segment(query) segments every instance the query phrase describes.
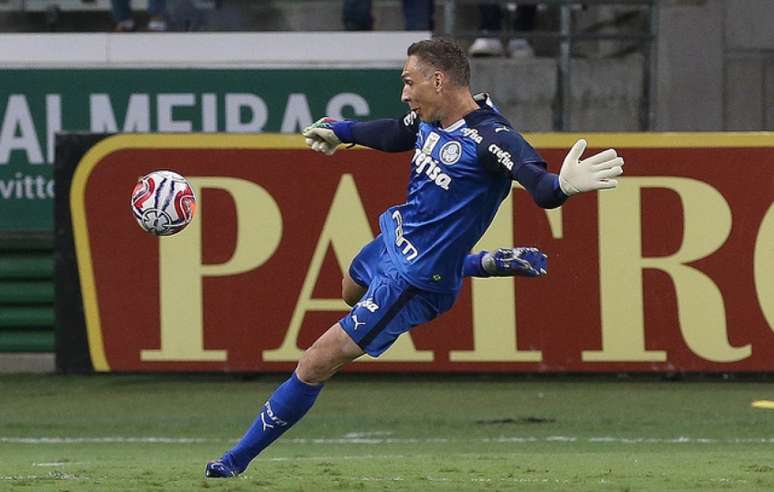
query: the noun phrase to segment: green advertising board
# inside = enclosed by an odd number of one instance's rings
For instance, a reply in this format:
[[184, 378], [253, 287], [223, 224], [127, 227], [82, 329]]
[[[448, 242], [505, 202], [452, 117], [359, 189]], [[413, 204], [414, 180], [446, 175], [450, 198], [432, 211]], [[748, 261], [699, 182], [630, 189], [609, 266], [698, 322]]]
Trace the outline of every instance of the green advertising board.
[[373, 118], [402, 116], [406, 109], [400, 101], [401, 84], [398, 69], [101, 69], [0, 69], [0, 231], [47, 231], [53, 229], [53, 199], [55, 191], [53, 181], [54, 137], [57, 132], [260, 132], [296, 132], [325, 114], [335, 118]]

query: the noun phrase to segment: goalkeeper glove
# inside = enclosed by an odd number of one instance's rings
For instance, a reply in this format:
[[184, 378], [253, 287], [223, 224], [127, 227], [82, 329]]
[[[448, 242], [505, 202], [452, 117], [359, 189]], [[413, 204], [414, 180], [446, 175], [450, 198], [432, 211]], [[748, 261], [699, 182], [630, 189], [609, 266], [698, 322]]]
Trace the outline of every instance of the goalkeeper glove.
[[302, 131], [306, 144], [313, 150], [329, 156], [333, 155], [337, 149], [337, 146], [342, 143], [334, 131], [333, 126], [338, 122], [334, 119], [325, 117], [320, 119], [313, 124], [307, 127]]
[[609, 149], [583, 160], [579, 160], [588, 143], [584, 139], [580, 139], [573, 146], [565, 158], [559, 174], [559, 184], [562, 192], [569, 196], [583, 192], [614, 188], [617, 186], [617, 180], [613, 178], [622, 174], [623, 158], [619, 157], [614, 149]]

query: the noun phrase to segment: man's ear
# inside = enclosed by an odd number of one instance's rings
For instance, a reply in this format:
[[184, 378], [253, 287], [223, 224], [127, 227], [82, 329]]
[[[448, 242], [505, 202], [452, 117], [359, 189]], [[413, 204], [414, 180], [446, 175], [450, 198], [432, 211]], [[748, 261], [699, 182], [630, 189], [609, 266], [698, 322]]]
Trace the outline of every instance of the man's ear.
[[441, 88], [445, 85], [446, 77], [444, 73], [440, 71], [434, 71], [433, 76], [433, 82], [436, 92], [440, 92]]

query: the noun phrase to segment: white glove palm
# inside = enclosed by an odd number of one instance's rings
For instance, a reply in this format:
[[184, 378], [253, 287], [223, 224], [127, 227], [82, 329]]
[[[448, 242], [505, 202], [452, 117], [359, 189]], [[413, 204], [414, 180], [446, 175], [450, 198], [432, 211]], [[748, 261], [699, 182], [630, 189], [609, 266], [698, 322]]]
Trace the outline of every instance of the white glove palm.
[[335, 133], [332, 129], [332, 124], [336, 121], [326, 117], [319, 120], [312, 125], [308, 126], [302, 131], [306, 144], [313, 150], [329, 156], [335, 153], [338, 145], [342, 143]]
[[559, 182], [561, 190], [568, 196], [583, 192], [615, 188], [619, 182], [613, 178], [622, 174], [624, 162], [623, 158], [619, 157], [614, 149], [609, 149], [583, 160], [579, 160], [587, 145], [585, 139], [580, 139], [573, 146], [565, 158], [559, 174]]

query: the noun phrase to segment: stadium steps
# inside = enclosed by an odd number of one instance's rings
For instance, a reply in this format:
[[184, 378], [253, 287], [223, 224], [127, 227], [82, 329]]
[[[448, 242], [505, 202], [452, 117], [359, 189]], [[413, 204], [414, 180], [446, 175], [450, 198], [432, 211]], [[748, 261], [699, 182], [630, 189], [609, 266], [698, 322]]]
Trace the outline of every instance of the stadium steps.
[[54, 270], [53, 239], [50, 233], [30, 232], [0, 233], [0, 353], [45, 353], [54, 351]]

